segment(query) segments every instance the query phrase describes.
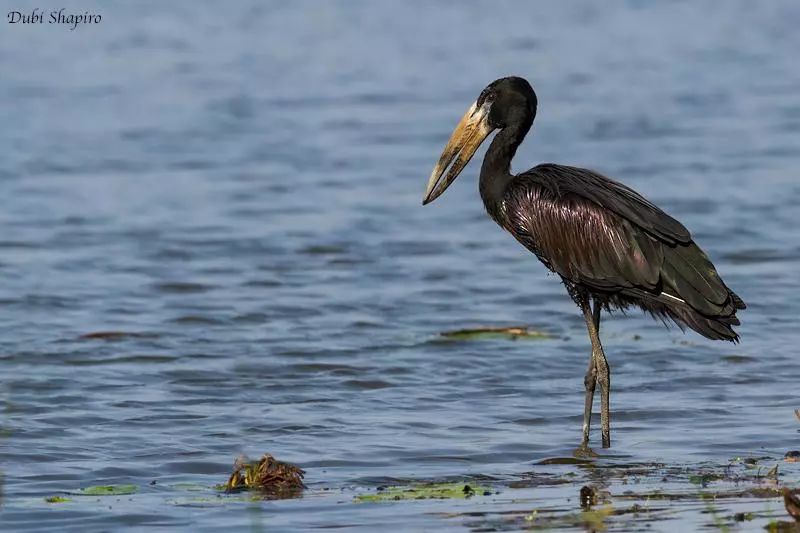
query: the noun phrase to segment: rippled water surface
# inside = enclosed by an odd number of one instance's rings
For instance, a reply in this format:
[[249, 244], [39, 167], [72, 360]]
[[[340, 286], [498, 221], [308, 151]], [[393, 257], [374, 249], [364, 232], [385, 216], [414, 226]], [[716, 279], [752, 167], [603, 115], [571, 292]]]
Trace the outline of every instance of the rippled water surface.
[[[634, 314], [604, 320], [602, 332], [613, 373], [613, 446], [597, 463], [723, 464], [742, 454], [778, 458], [798, 444], [798, 371], [800, 148], [800, 7], [792, 2], [644, 3], [417, 2], [406, 5], [366, 2], [218, 3], [214, 2], [69, 3], [68, 8], [103, 13], [97, 26], [4, 25], [0, 34], [0, 273], [1, 523], [10, 529], [219, 528], [517, 528], [511, 517], [548, 505], [576, 506], [578, 485], [511, 487], [509, 479], [574, 473], [575, 467], [535, 464], [546, 458], [569, 457], [579, 441], [588, 340], [580, 314], [556, 278], [487, 218], [477, 193], [475, 162], [434, 206], [419, 206], [427, 176], [458, 118], [488, 81], [517, 73], [533, 81], [540, 103], [536, 126], [516, 157], [517, 171], [545, 160], [592, 167], [629, 184], [682, 220], [746, 303], [739, 345], [707, 341]], [[224, 482], [236, 455], [266, 452], [305, 467], [308, 490], [301, 499], [265, 502], [188, 491]], [[500, 494], [460, 501], [354, 504], [353, 497], [386, 484], [439, 479], [486, 479]], [[442, 340], [442, 330], [523, 324], [551, 334], [546, 340]], [[49, 504], [43, 498], [108, 483], [137, 485], [134, 496]], [[649, 530], [713, 524], [702, 506], [648, 524]], [[785, 483], [800, 478], [800, 467], [781, 465]], [[778, 499], [742, 509], [783, 511]], [[767, 517], [741, 526], [761, 530]]]

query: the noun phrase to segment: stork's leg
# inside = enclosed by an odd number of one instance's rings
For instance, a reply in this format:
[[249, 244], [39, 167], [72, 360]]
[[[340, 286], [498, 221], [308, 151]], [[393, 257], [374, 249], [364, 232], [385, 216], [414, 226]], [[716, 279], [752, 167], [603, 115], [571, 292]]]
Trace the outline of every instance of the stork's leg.
[[597, 345], [599, 349], [599, 355], [596, 364], [598, 371], [597, 379], [601, 389], [601, 419], [602, 447], [609, 448], [611, 444], [610, 437], [610, 369], [599, 338], [600, 322], [600, 308], [599, 303], [595, 302], [594, 314], [595, 328], [597, 335]]
[[588, 448], [589, 436], [594, 394], [596, 385], [597, 376], [597, 372], [593, 350], [590, 354], [588, 369], [584, 379], [585, 391], [585, 401], [582, 446], [584, 448]]
[[601, 420], [602, 446], [606, 448], [610, 447], [610, 369], [602, 348], [599, 336], [600, 314], [600, 306], [598, 302], [595, 303], [593, 312], [588, 303], [583, 306], [584, 315], [592, 346], [592, 359], [596, 374], [596, 381], [599, 385], [601, 390]]

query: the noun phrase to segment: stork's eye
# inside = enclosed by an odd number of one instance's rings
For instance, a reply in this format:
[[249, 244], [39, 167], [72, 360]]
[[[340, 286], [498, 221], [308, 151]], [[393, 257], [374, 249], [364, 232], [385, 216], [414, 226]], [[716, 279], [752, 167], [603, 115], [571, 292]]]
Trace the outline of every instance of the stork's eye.
[[488, 88], [482, 91], [477, 101], [477, 107], [481, 107], [484, 103], [493, 101], [494, 97], [494, 93]]

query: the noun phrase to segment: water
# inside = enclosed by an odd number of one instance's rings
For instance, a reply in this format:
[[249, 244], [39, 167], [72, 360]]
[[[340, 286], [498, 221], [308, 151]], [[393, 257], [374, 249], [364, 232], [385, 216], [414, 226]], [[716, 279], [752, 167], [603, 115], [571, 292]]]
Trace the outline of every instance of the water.
[[[580, 438], [584, 373], [589, 351], [583, 320], [556, 278], [487, 218], [476, 191], [477, 162], [433, 206], [419, 206], [427, 177], [456, 120], [487, 83], [504, 74], [530, 78], [540, 98], [539, 117], [516, 159], [517, 171], [543, 161], [589, 166], [630, 184], [685, 223], [728, 283], [746, 301], [740, 345], [713, 343], [634, 314], [603, 321], [603, 337], [613, 374], [612, 451], [601, 461], [674, 465], [722, 464], [739, 455], [780, 456], [798, 446], [795, 388], [800, 248], [796, 225], [800, 195], [800, 69], [796, 60], [800, 8], [793, 2], [621, 3], [611, 7], [590, 3], [464, 2], [413, 3], [404, 8], [369, 2], [271, 4], [248, 1], [224, 8], [210, 2], [70, 3], [66, 8], [103, 14], [101, 25], [77, 27], [5, 25], [0, 36], [0, 120], [0, 303], [0, 395], [3, 400], [0, 523], [10, 529], [173, 529], [359, 527], [363, 529], [517, 527], [502, 517], [549, 505], [574, 507], [578, 485], [509, 489], [507, 480], [577, 470], [534, 463], [546, 458], [570, 456]], [[178, 483], [209, 487], [227, 479], [235, 455], [268, 453], [304, 466], [309, 490], [302, 499], [266, 503], [207, 497], [205, 504]], [[351, 505], [354, 495], [397, 480], [465, 478], [485, 475], [500, 483], [498, 496], [463, 501]], [[552, 340], [443, 342], [438, 332], [466, 327], [526, 324], [553, 334]], [[49, 505], [42, 498], [92, 485], [135, 483], [137, 495]], [[710, 524], [700, 505], [651, 524], [656, 529]], [[113, 339], [80, 338], [98, 330], [126, 333]], [[785, 481], [798, 480], [798, 466], [784, 464]], [[778, 517], [783, 505], [776, 499], [767, 504]], [[743, 527], [763, 528], [765, 517]], [[761, 500], [744, 510], [764, 510]]]

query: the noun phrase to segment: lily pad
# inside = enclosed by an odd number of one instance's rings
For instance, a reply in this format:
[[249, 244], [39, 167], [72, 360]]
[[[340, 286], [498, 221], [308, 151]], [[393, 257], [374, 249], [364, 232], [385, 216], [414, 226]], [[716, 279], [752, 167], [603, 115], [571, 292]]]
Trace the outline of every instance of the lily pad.
[[473, 496], [491, 494], [491, 490], [486, 487], [472, 485], [464, 483], [433, 483], [410, 486], [379, 487], [376, 493], [370, 494], [362, 494], [355, 497], [356, 502], [377, 502], [434, 499], [465, 499]]
[[72, 494], [83, 496], [114, 496], [129, 495], [138, 492], [138, 486], [131, 484], [126, 484], [122, 485], [94, 486], [83, 488]]
[[503, 338], [515, 340], [520, 339], [549, 339], [553, 337], [546, 332], [523, 326], [514, 326], [512, 327], [499, 327], [481, 328], [463, 329], [443, 332], [439, 334], [446, 338], [456, 340], [470, 340], [493, 339]]

